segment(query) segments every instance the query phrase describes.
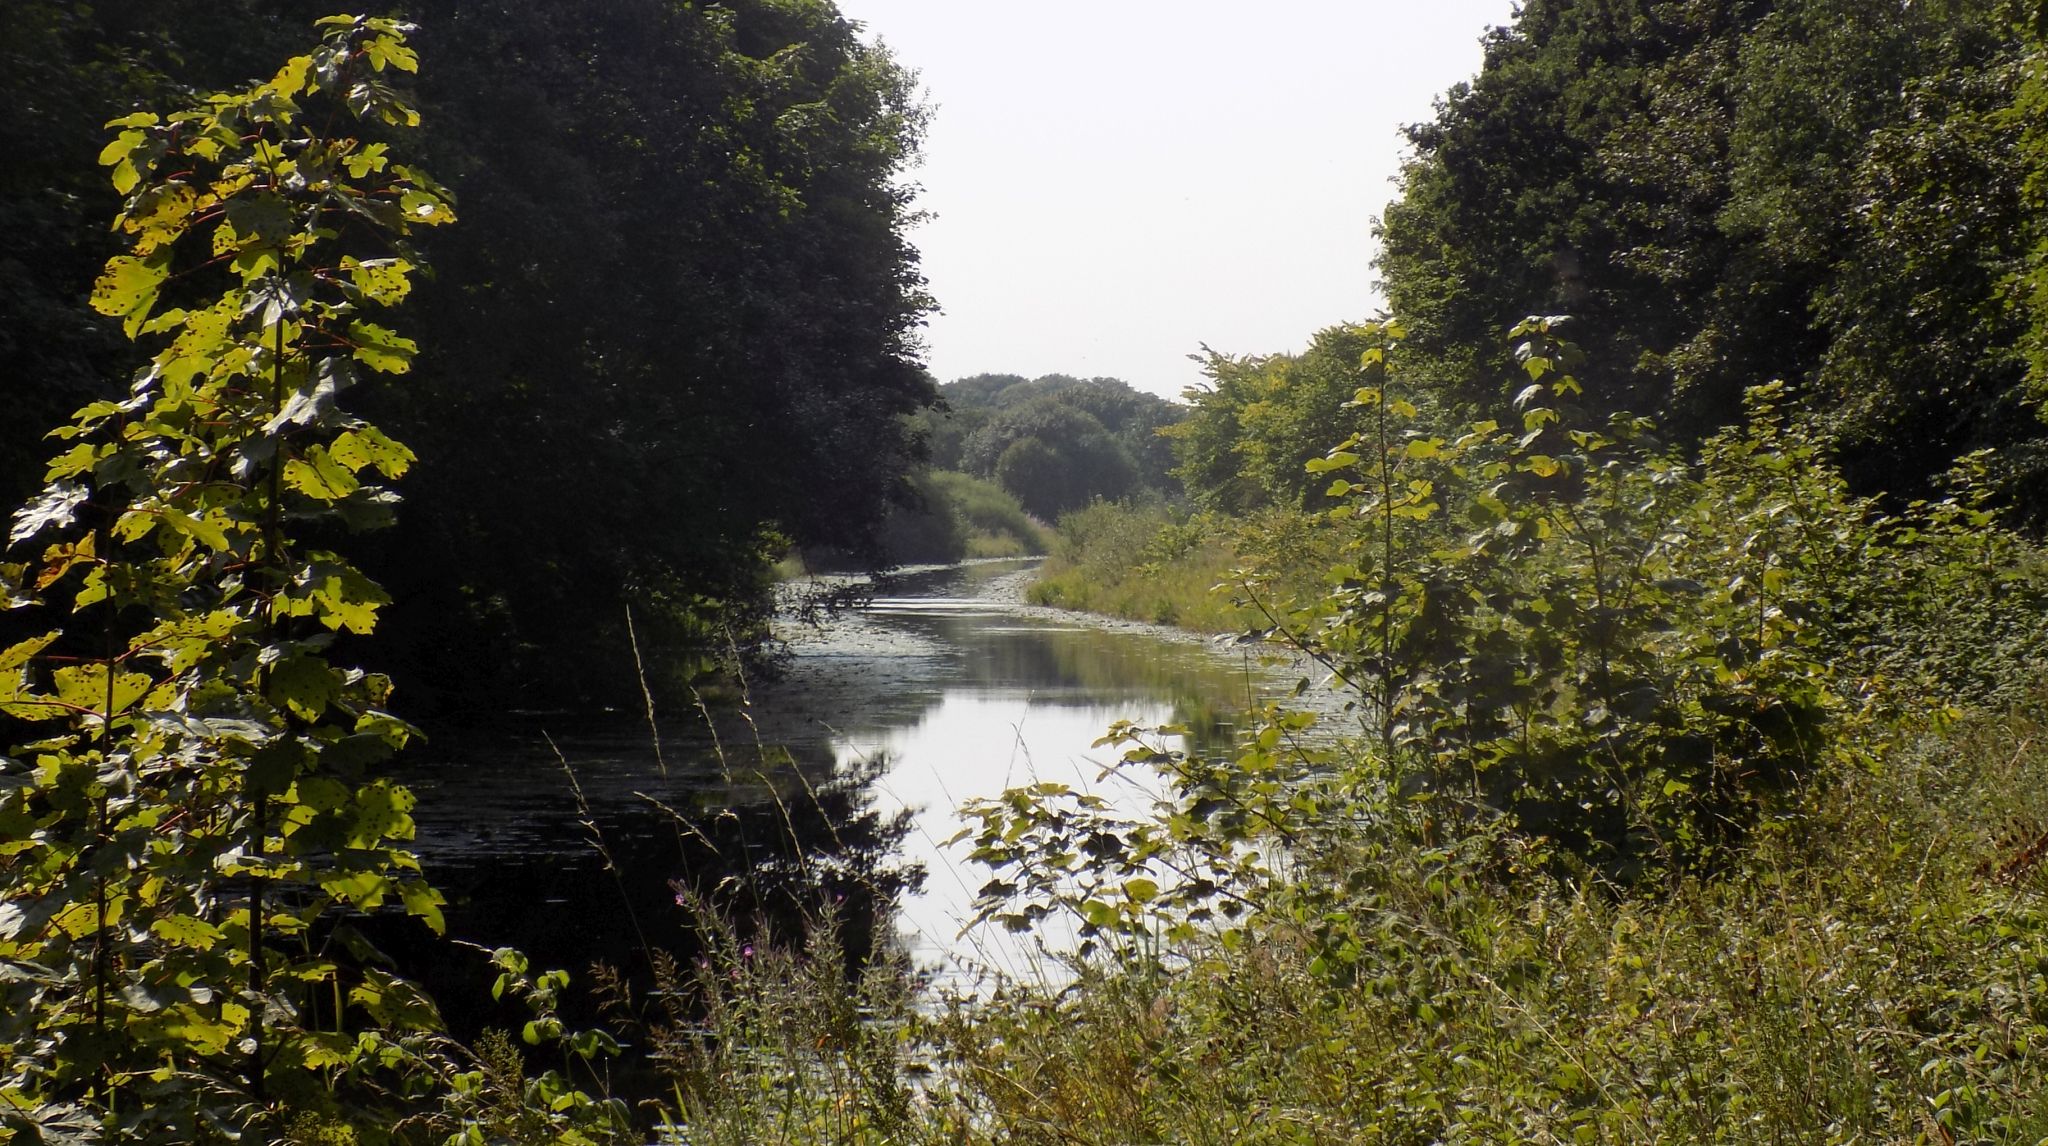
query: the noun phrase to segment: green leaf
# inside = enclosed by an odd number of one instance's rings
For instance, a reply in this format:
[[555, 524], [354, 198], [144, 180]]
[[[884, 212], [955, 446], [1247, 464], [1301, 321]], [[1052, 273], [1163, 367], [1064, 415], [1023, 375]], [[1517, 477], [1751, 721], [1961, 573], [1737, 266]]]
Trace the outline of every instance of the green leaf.
[[146, 674], [118, 671], [103, 662], [61, 667], [51, 674], [57, 697], [75, 708], [109, 716], [122, 712], [149, 692], [153, 682]]
[[279, 195], [267, 192], [252, 192], [228, 200], [223, 206], [226, 224], [231, 228], [237, 248], [246, 248], [255, 244], [270, 248], [283, 247], [292, 236], [295, 229], [291, 205]]
[[225, 552], [229, 546], [227, 536], [220, 526], [210, 521], [192, 517], [170, 507], [165, 507], [160, 511], [162, 520], [174, 530], [191, 538], [215, 552]]
[[1088, 925], [1097, 928], [1111, 928], [1118, 922], [1121, 915], [1115, 906], [1101, 900], [1091, 899], [1081, 904], [1081, 912]]
[[10, 672], [26, 666], [32, 659], [61, 636], [61, 631], [53, 630], [40, 636], [21, 641], [0, 652], [0, 673]]
[[356, 794], [354, 822], [349, 837], [349, 845], [355, 847], [374, 847], [388, 840], [404, 840], [412, 838], [414, 827], [410, 813], [416, 804], [416, 797], [405, 788], [380, 780], [366, 786]]
[[95, 312], [124, 319], [124, 327], [132, 338], [153, 307], [160, 288], [168, 273], [168, 253], [160, 251], [145, 258], [125, 255], [112, 257], [95, 283], [90, 303]]
[[314, 425], [324, 418], [341, 391], [355, 383], [354, 371], [345, 361], [327, 359], [322, 361], [309, 379], [293, 391], [278, 413], [263, 426], [263, 433], [274, 434], [287, 425]]
[[210, 950], [222, 940], [222, 933], [218, 928], [202, 919], [183, 915], [175, 915], [156, 920], [149, 928], [151, 933], [173, 945], [199, 950]]
[[348, 468], [336, 462], [324, 447], [314, 446], [309, 449], [304, 457], [286, 461], [282, 476], [285, 485], [297, 492], [319, 501], [334, 501], [350, 496], [360, 487], [360, 483]]
[[453, 222], [455, 217], [444, 199], [437, 195], [421, 189], [410, 189], [401, 196], [400, 207], [404, 220], [411, 225], [438, 225]]
[[357, 260], [351, 257], [342, 259], [342, 268], [349, 273], [351, 283], [369, 301], [382, 305], [395, 305], [406, 297], [410, 289], [410, 272], [414, 269], [413, 264], [403, 258], [387, 258], [368, 260]]
[[266, 696], [306, 722], [319, 721], [326, 707], [341, 695], [341, 676], [321, 657], [310, 654], [300, 654], [281, 660], [272, 666], [266, 679]]
[[386, 329], [371, 323], [356, 321], [349, 325], [349, 337], [355, 348], [353, 357], [380, 372], [398, 374], [407, 372], [417, 351], [417, 344]]
[[15, 512], [9, 542], [17, 545], [47, 528], [68, 526], [73, 522], [77, 509], [87, 501], [88, 493], [85, 487], [69, 481], [59, 481], [51, 484], [40, 494]]
[[341, 433], [328, 448], [329, 455], [338, 463], [357, 473], [366, 467], [373, 466], [386, 477], [394, 479], [401, 477], [417, 457], [410, 449], [373, 427], [366, 426]]
[[376, 37], [365, 42], [362, 49], [376, 71], [383, 71], [388, 66], [407, 72], [417, 72], [418, 64], [416, 53], [397, 39], [389, 37]]
[[374, 631], [378, 608], [392, 601], [382, 588], [353, 568], [338, 562], [318, 562], [309, 569], [302, 580], [311, 614], [329, 629], [345, 629], [360, 635]]
[[[344, 163], [353, 178], [362, 179], [374, 171], [382, 171], [387, 165], [387, 145], [383, 143], [372, 143], [349, 155], [344, 159]], [[344, 258], [342, 265], [347, 268], [356, 262], [354, 258]]]
[[1124, 882], [1122, 890], [1127, 897], [1136, 903], [1146, 903], [1157, 897], [1159, 889], [1155, 880], [1139, 877]]
[[445, 920], [441, 909], [446, 901], [442, 894], [424, 882], [408, 881], [401, 886], [401, 895], [408, 914], [422, 919], [429, 928], [437, 935], [445, 934]]
[[264, 88], [278, 95], [289, 99], [313, 90], [315, 85], [309, 84], [314, 62], [310, 56], [301, 55], [290, 58]]
[[118, 194], [126, 195], [140, 183], [141, 175], [133, 161], [133, 154], [148, 141], [144, 132], [137, 130], [128, 130], [120, 133], [99, 154], [99, 164], [114, 168], [110, 174], [111, 182]]

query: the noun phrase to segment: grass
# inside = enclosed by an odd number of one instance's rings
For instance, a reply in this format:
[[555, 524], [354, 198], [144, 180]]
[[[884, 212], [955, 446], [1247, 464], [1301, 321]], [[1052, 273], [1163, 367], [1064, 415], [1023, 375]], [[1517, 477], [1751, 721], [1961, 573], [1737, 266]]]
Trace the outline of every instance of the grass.
[[1289, 571], [1287, 597], [1318, 597], [1323, 589], [1315, 572], [1331, 564], [1295, 515], [1275, 513], [1243, 521], [1183, 513], [1162, 505], [1095, 504], [1061, 518], [1058, 543], [1027, 596], [1032, 602], [1217, 634], [1243, 632], [1273, 625], [1272, 610], [1285, 608], [1285, 602], [1250, 600], [1237, 571], [1262, 563]]
[[964, 526], [967, 558], [1028, 556], [1050, 552], [1054, 539], [1053, 532], [1027, 513], [1014, 497], [993, 483], [964, 473], [938, 470], [930, 472], [931, 484]]
[[[1008, 984], [977, 1000], [921, 1001], [895, 970], [848, 985], [815, 969], [837, 966], [822, 928], [808, 957], [729, 958], [700, 981], [729, 1001], [711, 1010], [726, 1027], [696, 1039], [679, 1082], [691, 1142], [1030, 1143], [2041, 1143], [2048, 1131], [2048, 877], [2040, 864], [2048, 827], [2048, 754], [2036, 725], [1985, 718], [1960, 728], [1894, 736], [1871, 763], [1842, 766], [1749, 840], [1718, 874], [1633, 892], [1560, 873], [1539, 846], [1493, 827], [1430, 840], [1425, 830], [1359, 836], [1334, 827], [1309, 850], [1316, 856], [1270, 887], [1238, 942], [1207, 936], [1094, 957], [1065, 987]], [[1326, 938], [1333, 913], [1361, 940], [1334, 958]]]

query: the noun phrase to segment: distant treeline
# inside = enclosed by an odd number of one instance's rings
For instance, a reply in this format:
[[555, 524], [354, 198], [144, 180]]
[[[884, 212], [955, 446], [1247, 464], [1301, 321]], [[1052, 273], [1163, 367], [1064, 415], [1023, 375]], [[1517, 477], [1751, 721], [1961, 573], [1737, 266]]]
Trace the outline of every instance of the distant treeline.
[[1055, 373], [1032, 379], [1007, 374], [983, 374], [956, 380], [940, 387], [942, 406], [919, 419], [930, 443], [931, 465], [995, 480], [1032, 513], [1048, 521], [1092, 501], [1178, 494], [1171, 447], [1159, 431], [1186, 416], [1186, 408], [1110, 377], [1080, 378]]
[[[408, 325], [423, 351], [406, 380], [359, 403], [419, 453], [397, 529], [351, 544], [397, 601], [375, 660], [394, 666], [414, 703], [427, 687], [462, 696], [610, 688], [632, 669], [625, 617], [633, 604], [642, 643], [687, 655], [742, 641], [763, 607], [768, 568], [787, 541], [864, 547], [891, 500], [906, 500], [917, 444], [906, 418], [935, 397], [910, 338], [930, 305], [905, 233], [910, 192], [899, 181], [923, 128], [908, 72], [862, 42], [831, 5], [742, 0], [722, 3], [424, 0], [411, 6], [425, 135], [410, 147], [454, 192], [461, 221], [424, 245], [436, 275], [407, 301]], [[120, 392], [139, 361], [116, 329], [85, 306], [100, 264], [120, 246], [106, 227], [119, 202], [97, 160], [110, 118], [270, 74], [332, 0], [109, 0], [91, 5], [14, 0], [0, 7], [0, 256], [1, 500], [14, 505], [42, 484], [43, 432], [88, 400]]]
[[874, 546], [859, 551], [830, 546], [806, 546], [802, 559], [813, 569], [913, 564], [1048, 553], [1054, 539], [1050, 528], [1065, 515], [1098, 502], [1179, 502], [1183, 497], [1167, 432], [1188, 414], [1187, 408], [1106, 377], [1083, 379], [1057, 373], [1029, 379], [1019, 375], [982, 373], [940, 386], [940, 404], [909, 419], [911, 431], [928, 452], [928, 467], [911, 479], [913, 498], [890, 508]]

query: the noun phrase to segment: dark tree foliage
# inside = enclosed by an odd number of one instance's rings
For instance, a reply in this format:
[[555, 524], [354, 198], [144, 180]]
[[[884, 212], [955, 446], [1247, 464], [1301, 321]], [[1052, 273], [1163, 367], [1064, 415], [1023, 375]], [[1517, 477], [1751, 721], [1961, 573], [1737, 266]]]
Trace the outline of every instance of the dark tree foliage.
[[[419, 498], [447, 511], [409, 513], [388, 576], [405, 608], [393, 625], [437, 647], [480, 642], [545, 676], [565, 649], [629, 669], [622, 601], [635, 599], [675, 620], [667, 640], [720, 639], [720, 628], [762, 599], [763, 559], [781, 536], [809, 543], [859, 547], [915, 455], [903, 417], [932, 398], [912, 340], [927, 303], [905, 235], [909, 190], [896, 183], [921, 126], [905, 73], [859, 43], [829, 3], [756, 2], [712, 7], [647, 1], [596, 6], [560, 2], [512, 9], [450, 1], [423, 13], [422, 53], [452, 58], [421, 96], [471, 229], [435, 252], [443, 286], [421, 300], [438, 354], [420, 368], [429, 382], [395, 418], [439, 464], [421, 468]], [[521, 559], [479, 583], [408, 576], [406, 569], [473, 568], [512, 551]], [[476, 439], [519, 445], [473, 458]]]
[[[784, 539], [858, 547], [902, 486], [919, 446], [904, 417], [933, 399], [915, 341], [928, 302], [907, 237], [909, 188], [899, 181], [922, 130], [908, 77], [821, 0], [492, 4], [470, 0], [421, 0], [406, 14], [420, 23], [422, 153], [459, 199], [466, 226], [428, 246], [438, 276], [409, 302], [424, 354], [410, 383], [370, 411], [422, 454], [403, 524], [363, 558], [400, 601], [381, 639], [413, 698], [499, 687], [606, 690], [633, 670], [625, 629], [629, 602], [641, 636], [687, 670], [701, 653], [743, 644], [765, 601], [767, 561]], [[226, 86], [258, 73], [323, 7], [298, 3], [112, 3], [87, 9], [28, 0], [0, 11], [0, 87], [10, 96], [9, 143], [34, 161], [1, 175], [0, 344], [14, 411], [0, 437], [0, 484], [17, 496], [38, 484], [31, 438], [89, 395], [119, 387], [126, 372], [104, 327], [84, 307], [113, 203], [94, 160], [105, 119], [184, 89]]]
[[[0, 169], [0, 403], [0, 502], [11, 508], [42, 485], [42, 464], [50, 452], [41, 437], [87, 402], [119, 388], [134, 363], [117, 324], [93, 314], [86, 299], [105, 259], [121, 247], [107, 223], [121, 203], [95, 159], [111, 135], [102, 125], [141, 106], [166, 106], [188, 92], [228, 86], [273, 69], [285, 46], [302, 39], [315, 14], [283, 21], [267, 13], [286, 7], [247, 0], [110, 0], [87, 7], [63, 0], [8, 0], [0, 9], [0, 146], [10, 158]], [[205, 53], [186, 50], [203, 43]]]
[[[1178, 492], [1171, 446], [1160, 431], [1187, 416], [1185, 408], [1112, 378], [1080, 378], [1056, 373], [1030, 380], [1020, 375], [986, 374], [955, 380], [939, 389], [946, 409], [925, 419], [933, 465], [996, 479], [1035, 515], [1048, 519], [1097, 499], [1115, 500], [1130, 495], [1175, 496]], [[1018, 449], [1028, 439], [1035, 444]]]
[[1415, 150], [1400, 195], [1380, 223], [1380, 268], [1391, 307], [1411, 325], [1411, 363], [1433, 388], [1470, 412], [1498, 412], [1513, 372], [1492, 333], [1527, 313], [1567, 313], [1585, 319], [1588, 397], [1602, 408], [1656, 413], [1667, 430], [1692, 441], [1739, 416], [1744, 388], [1783, 377], [1824, 422], [1850, 476], [1861, 489], [1917, 495], [1964, 451], [1989, 447], [2009, 498], [2039, 508], [2041, 423], [2030, 411], [2022, 346], [2034, 322], [2018, 303], [2041, 228], [2023, 193], [2038, 163], [2020, 144], [2027, 118], [2016, 110], [2036, 53], [2010, 5], [1988, 0], [1529, 0], [1511, 26], [1489, 35], [1481, 75], [1449, 92], [1432, 121], [1409, 130]]

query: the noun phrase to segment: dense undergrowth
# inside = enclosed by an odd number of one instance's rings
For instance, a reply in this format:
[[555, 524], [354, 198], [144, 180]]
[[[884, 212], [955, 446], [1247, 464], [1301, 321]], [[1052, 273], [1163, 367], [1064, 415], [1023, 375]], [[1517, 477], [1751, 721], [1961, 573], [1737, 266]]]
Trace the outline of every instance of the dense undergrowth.
[[[1759, 391], [1747, 426], [1709, 441], [1696, 465], [1662, 447], [1640, 418], [1586, 425], [1570, 411], [1572, 349], [1538, 319], [1516, 331], [1531, 380], [1521, 432], [1417, 425], [1388, 366], [1400, 331], [1370, 327], [1358, 380], [1364, 427], [1321, 459], [1336, 509], [1235, 539], [1265, 539], [1264, 562], [1229, 553], [1219, 523], [1104, 505], [1066, 518], [1064, 572], [1122, 570], [1137, 594], [1165, 568], [1203, 569], [1352, 692], [1359, 736], [1333, 740], [1284, 707], [1269, 707], [1225, 759], [1176, 754], [1169, 730], [1112, 729], [1127, 768], [1157, 771], [1170, 794], [1152, 818], [1124, 818], [1096, 799], [1043, 784], [971, 806], [986, 922], [1026, 930], [1067, 915], [1084, 938], [1068, 982], [995, 985], [987, 996], [944, 1004], [862, 995], [879, 1020], [845, 1024], [796, 961], [732, 966], [727, 1053], [685, 1089], [690, 1140], [729, 1142], [1786, 1142], [2038, 1143], [2048, 1138], [2048, 867], [2048, 756], [2038, 722], [2042, 626], [2035, 550], [1961, 495], [1894, 514], [1849, 495], [1809, 436]], [[1281, 547], [1323, 555], [1321, 588], [1289, 581]]]
[[[1543, 845], [1496, 827], [1436, 836], [1415, 808], [1368, 837], [1333, 839], [1315, 861], [1275, 873], [1276, 887], [1315, 888], [1316, 911], [1283, 892], [1241, 930], [1173, 943], [1129, 941], [1058, 989], [1015, 989], [933, 1011], [877, 979], [850, 996], [816, 980], [821, 959], [727, 960], [716, 982], [724, 1028], [690, 1045], [689, 1142], [1402, 1143], [1463, 1142], [2037, 1142], [2048, 1135], [2048, 1058], [2048, 874], [2040, 865], [2048, 822], [2048, 730], [2021, 720], [1987, 718], [1898, 732], [1879, 762], [1815, 780], [1721, 872], [1644, 895], [1554, 875]], [[1347, 913], [1358, 940], [1338, 972], [1319, 930], [1330, 911]]]
[[1031, 603], [1097, 613], [1213, 634], [1239, 633], [1271, 625], [1270, 608], [1319, 597], [1324, 589], [1322, 572], [1337, 559], [1336, 545], [1312, 529], [1301, 515], [1285, 511], [1262, 511], [1238, 519], [1210, 512], [1192, 512], [1161, 502], [1098, 502], [1060, 518], [1057, 542], [1026, 594]]

